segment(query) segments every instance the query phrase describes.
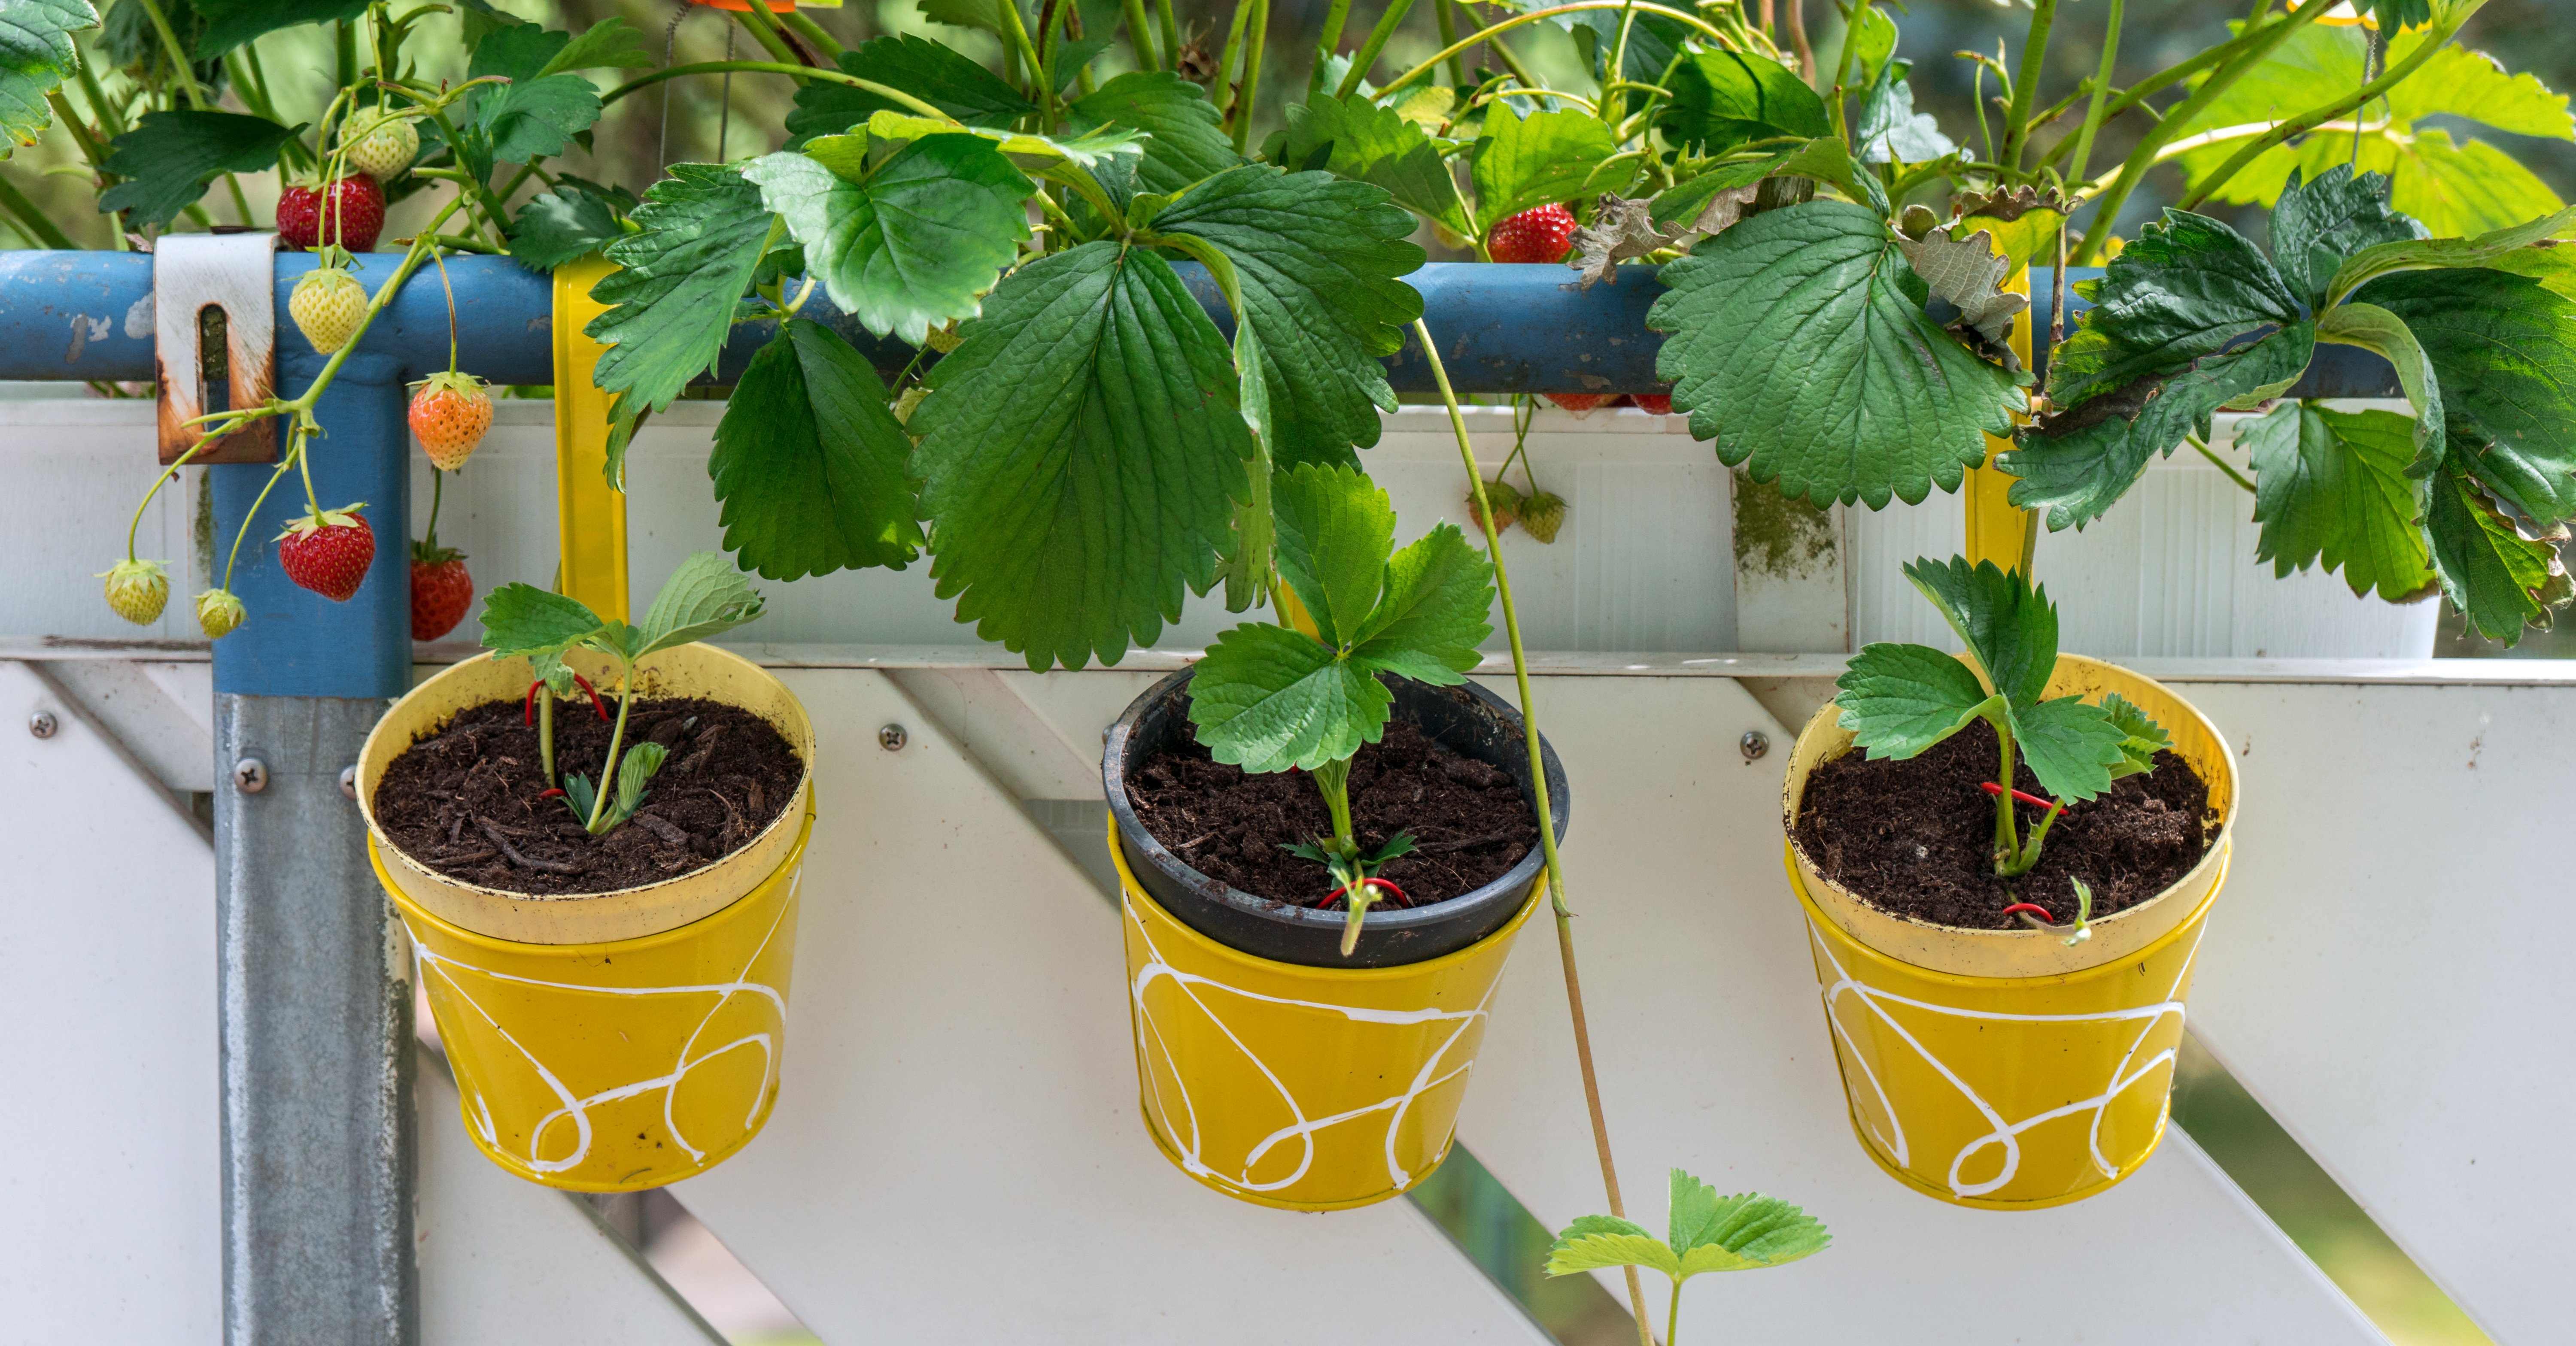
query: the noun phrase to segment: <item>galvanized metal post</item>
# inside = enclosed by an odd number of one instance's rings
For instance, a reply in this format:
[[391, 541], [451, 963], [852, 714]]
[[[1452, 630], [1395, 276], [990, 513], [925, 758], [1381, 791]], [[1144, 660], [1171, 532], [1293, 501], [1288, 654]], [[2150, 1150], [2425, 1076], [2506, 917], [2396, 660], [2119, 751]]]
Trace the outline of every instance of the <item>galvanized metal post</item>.
[[[301, 477], [289, 472], [251, 517], [232, 585], [249, 610], [245, 623], [214, 647], [217, 881], [222, 1094], [225, 1341], [231, 1346], [332, 1342], [358, 1346], [412, 1346], [420, 1336], [413, 1238], [412, 991], [407, 943], [367, 864], [361, 815], [339, 782], [389, 699], [408, 689], [410, 666], [403, 361], [378, 337], [351, 355], [315, 409], [326, 434], [309, 452], [312, 488], [324, 509], [365, 501], [378, 546], [359, 594], [340, 604], [294, 586], [281, 571], [271, 538], [308, 507]], [[219, 564], [273, 469], [262, 464], [211, 467]], [[324, 360], [280, 320], [281, 393], [292, 398], [310, 386]], [[275, 306], [282, 320], [290, 285], [311, 258], [279, 259]], [[372, 256], [359, 269], [371, 289], [389, 279], [396, 259]]]

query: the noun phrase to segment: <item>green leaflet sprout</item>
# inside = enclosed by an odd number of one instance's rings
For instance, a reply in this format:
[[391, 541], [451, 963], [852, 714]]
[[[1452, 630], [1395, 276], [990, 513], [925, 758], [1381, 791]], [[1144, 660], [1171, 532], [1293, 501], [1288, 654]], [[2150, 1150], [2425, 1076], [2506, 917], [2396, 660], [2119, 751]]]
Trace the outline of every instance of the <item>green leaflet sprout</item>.
[[[2055, 606], [2019, 572], [2005, 573], [1989, 560], [1973, 567], [1962, 557], [1944, 563], [1921, 557], [1903, 571], [1964, 641], [1975, 668], [1928, 646], [1882, 642], [1865, 647], [1838, 681], [1841, 724], [1871, 759], [1912, 759], [1982, 718], [1993, 727], [2000, 745], [2000, 780], [1985, 787], [1995, 796], [1994, 873], [2007, 879], [2027, 874], [2038, 862], [2048, 832], [2069, 802], [2092, 799], [2122, 777], [2152, 771], [2156, 752], [2171, 745], [2165, 731], [2137, 707], [2113, 693], [2096, 706], [2075, 697], [2043, 697], [2058, 660], [2058, 618]], [[2055, 800], [2040, 800], [2012, 789], [2017, 756]], [[2020, 830], [2015, 811], [2016, 795], [2046, 810], [2026, 835]]]
[[1352, 954], [1367, 908], [1395, 886], [1375, 876], [1380, 866], [1414, 848], [1411, 836], [1399, 832], [1373, 853], [1363, 853], [1356, 840], [1348, 795], [1349, 768], [1360, 746], [1381, 739], [1394, 700], [1378, 677], [1388, 673], [1432, 685], [1458, 685], [1479, 660], [1493, 597], [1490, 562], [1447, 522], [1398, 552], [1393, 547], [1395, 515], [1387, 495], [1354, 468], [1305, 465], [1274, 475], [1270, 487], [1279, 578], [1312, 618], [1317, 635], [1267, 623], [1246, 623], [1225, 632], [1196, 669], [1190, 715], [1198, 739], [1215, 760], [1258, 774], [1299, 768], [1309, 773], [1327, 803], [1333, 834], [1285, 849], [1326, 866], [1350, 908], [1340, 951]]
[[624, 735], [643, 659], [658, 651], [713, 637], [758, 618], [765, 602], [724, 554], [698, 551], [687, 558], [656, 597], [641, 627], [602, 618], [580, 601], [519, 582], [502, 586], [487, 596], [482, 614], [483, 642], [499, 659], [526, 655], [546, 693], [530, 692], [548, 710], [540, 736], [548, 780], [553, 780], [552, 700], [571, 693], [575, 679], [560, 657], [568, 648], [585, 647], [617, 660], [622, 678], [612, 736], [597, 785], [575, 772], [559, 782], [568, 805], [592, 835], [603, 834], [630, 818], [643, 801], [647, 783], [662, 765], [668, 750], [650, 741], [624, 748]]
[[1681, 1292], [1687, 1279], [1701, 1273], [1760, 1269], [1785, 1265], [1824, 1250], [1832, 1240], [1822, 1223], [1786, 1201], [1752, 1193], [1724, 1196], [1677, 1167], [1670, 1171], [1670, 1202], [1667, 1238], [1658, 1239], [1642, 1226], [1613, 1216], [1593, 1215], [1577, 1218], [1557, 1236], [1544, 1269], [1554, 1277], [1610, 1267], [1642, 1266], [1666, 1273], [1673, 1286], [1666, 1321], [1665, 1346], [1677, 1346]]

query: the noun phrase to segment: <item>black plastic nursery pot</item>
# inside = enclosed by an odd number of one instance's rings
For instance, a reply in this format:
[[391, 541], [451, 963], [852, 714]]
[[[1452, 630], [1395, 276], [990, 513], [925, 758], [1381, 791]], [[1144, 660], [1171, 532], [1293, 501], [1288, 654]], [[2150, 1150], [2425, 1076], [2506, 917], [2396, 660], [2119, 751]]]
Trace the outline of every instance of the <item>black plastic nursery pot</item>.
[[[1127, 777], [1157, 751], [1190, 743], [1187, 669], [1149, 688], [1110, 728], [1103, 759], [1112, 851], [1120, 876], [1131, 1013], [1146, 1128], [1175, 1165], [1204, 1184], [1248, 1202], [1300, 1210], [1343, 1209], [1386, 1200], [1422, 1181], [1445, 1157], [1492, 995], [1514, 936], [1544, 898], [1543, 853], [1536, 846], [1504, 876], [1470, 893], [1419, 907], [1369, 910], [1352, 958], [1339, 953], [1345, 915], [1242, 892], [1194, 869], [1141, 825], [1128, 795]], [[1521, 717], [1507, 702], [1472, 684], [1447, 688], [1390, 680], [1395, 719], [1413, 724], [1440, 747], [1506, 771], [1535, 805]], [[1564, 772], [1544, 741], [1542, 758], [1556, 835], [1564, 837], [1571, 808]]]

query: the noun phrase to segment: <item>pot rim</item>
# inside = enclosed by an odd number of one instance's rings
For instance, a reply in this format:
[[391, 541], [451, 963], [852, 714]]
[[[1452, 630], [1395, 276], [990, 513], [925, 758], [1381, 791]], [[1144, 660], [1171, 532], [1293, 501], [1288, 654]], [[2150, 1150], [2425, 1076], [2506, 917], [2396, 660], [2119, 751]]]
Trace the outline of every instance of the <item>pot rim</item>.
[[[451, 889], [484, 898], [537, 903], [568, 903], [648, 896], [662, 889], [700, 879], [737, 856], [757, 849], [779, 829], [812, 810], [813, 740], [809, 723], [802, 735], [782, 732], [804, 767], [788, 803], [771, 823], [730, 852], [682, 873], [633, 887], [577, 893], [538, 894], [491, 887], [448, 876], [391, 841], [378, 824], [371, 808], [375, 785], [381, 785], [381, 769], [373, 782], [366, 779], [365, 764], [376, 755], [378, 738], [394, 718], [389, 710], [371, 729], [360, 750], [357, 799], [371, 844], [383, 846], [392, 854]], [[394, 702], [395, 706], [476, 665], [500, 662], [495, 651], [485, 650], [426, 679]], [[775, 676], [746, 658], [702, 640], [671, 648], [698, 652], [739, 665], [775, 682]], [[388, 750], [382, 759], [385, 767], [422, 740], [416, 736], [410, 743]], [[432, 733], [445, 731], [461, 708], [440, 720]], [[638, 670], [649, 677], [650, 668]]]
[[[1114, 720], [1103, 743], [1104, 788], [1112, 817], [1111, 846], [1118, 853], [1122, 837], [1136, 844], [1146, 859], [1171, 872], [1207, 900], [1274, 924], [1340, 931], [1347, 919], [1347, 912], [1320, 910], [1235, 889], [1191, 867], [1143, 826], [1128, 797], [1125, 778], [1126, 750], [1142, 711], [1189, 680], [1196, 673], [1194, 663], [1157, 681]], [[1387, 911], [1372, 906], [1367, 915], [1368, 929], [1397, 930], [1433, 925], [1490, 904], [1516, 886], [1538, 888], [1545, 863], [1545, 847], [1535, 846], [1507, 872], [1487, 885], [1439, 902]], [[1462, 690], [1515, 728], [1522, 719], [1509, 703], [1471, 679], [1436, 691]], [[1552, 827], [1560, 844], [1568, 827], [1571, 789], [1550, 794]], [[1541, 735], [1542, 790], [1548, 777], [1563, 779], [1563, 769], [1553, 748]], [[1381, 970], [1402, 972], [1434, 961], [1394, 964]], [[1128, 868], [1122, 854], [1119, 859], [1122, 872]]]
[[[2201, 887], [2206, 878], [2221, 881], [2205, 884], [2211, 896], [2221, 887], [2242, 795], [2233, 756], [2222, 733], [2199, 707], [2155, 679], [2113, 663], [2080, 655], [2060, 654], [2059, 663], [2110, 671], [2159, 689], [2187, 710], [2221, 751], [2216, 756], [2225, 768], [2226, 800], [2217, 827], [2207, 834], [2204, 854], [2186, 873], [2145, 901], [2089, 923], [2098, 933], [2105, 927], [2119, 929], [2147, 922], [2130, 920], [2154, 909], [2160, 912], [2177, 892]], [[1783, 784], [1782, 819], [1791, 869], [1802, 869], [1837, 894], [1880, 918], [1987, 948], [2008, 949], [2020, 942], [2064, 938], [2046, 931], [2023, 928], [1998, 930], [1950, 926], [1891, 911], [1830, 880], [1795, 835], [1795, 819], [1807, 776], [1795, 770], [1793, 749], [1792, 767]], [[1797, 738], [1839, 730], [1837, 705], [1830, 700], [1812, 716]], [[2063, 972], [2037, 975], [2070, 976], [2123, 961], [2131, 952], [2110, 953], [2107, 942], [2096, 944], [2105, 955]], [[2015, 980], [1950, 972], [1895, 958], [1909, 968], [1976, 981]], [[1846, 932], [1878, 956], [1894, 958], [1837, 922]], [[1800, 883], [1799, 896], [1811, 909], [1818, 906]], [[1841, 752], [1817, 761], [1834, 760], [1852, 749], [1848, 743]], [[2189, 924], [2187, 912], [2173, 927]]]

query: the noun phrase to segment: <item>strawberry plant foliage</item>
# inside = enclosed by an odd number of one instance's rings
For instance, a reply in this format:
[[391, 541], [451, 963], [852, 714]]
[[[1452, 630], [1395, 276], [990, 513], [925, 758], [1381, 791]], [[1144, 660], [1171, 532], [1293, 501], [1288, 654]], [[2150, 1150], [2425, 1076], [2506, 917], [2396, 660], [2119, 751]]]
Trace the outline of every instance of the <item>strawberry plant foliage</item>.
[[730, 408], [718, 428], [709, 467], [725, 530], [725, 545], [744, 567], [777, 581], [871, 566], [901, 568], [916, 555], [924, 539], [913, 514], [905, 464], [912, 442], [888, 409], [884, 385], [862, 357], [838, 336], [810, 321], [792, 318], [753, 358], [734, 395], [757, 414], [736, 416]]
[[1167, 71], [1130, 71], [1106, 80], [1096, 91], [1073, 100], [1067, 107], [1067, 129], [1079, 133], [1112, 126], [1144, 133], [1148, 137], [1134, 172], [1138, 189], [1172, 195], [1241, 163], [1221, 125], [1219, 113], [1199, 86]]
[[[836, 63], [843, 72], [916, 95], [966, 125], [1001, 129], [1038, 110], [1021, 92], [976, 62], [943, 45], [907, 33], [879, 37], [840, 54]], [[798, 148], [817, 136], [846, 134], [863, 125], [879, 110], [911, 110], [875, 93], [847, 85], [815, 81], [796, 92], [794, 110], [787, 115], [788, 149]]]
[[[2092, 799], [2119, 778], [2152, 770], [2155, 751], [2168, 745], [2163, 730], [2116, 694], [2095, 706], [2073, 696], [2050, 699], [2045, 693], [2059, 656], [2056, 606], [2021, 574], [1957, 557], [1945, 564], [1925, 557], [1903, 568], [1910, 581], [1937, 608], [1967, 648], [1973, 666], [1927, 646], [1879, 642], [1865, 647], [1838, 681], [1839, 722], [1871, 759], [1912, 759], [1982, 718], [1992, 727], [2000, 742], [1999, 784], [2008, 792], [1996, 796], [1995, 872], [2008, 877], [2026, 873], [2038, 860], [2048, 828], [2066, 803]], [[2016, 760], [2027, 768], [2056, 803], [2025, 838], [2017, 826], [2011, 794]]]
[[1666, 1274], [1672, 1286], [1664, 1340], [1677, 1342], [1682, 1285], [1695, 1275], [1772, 1268], [1795, 1262], [1825, 1250], [1832, 1240], [1822, 1223], [1787, 1201], [1754, 1193], [1723, 1195], [1677, 1167], [1670, 1171], [1667, 1232], [1660, 1239], [1639, 1223], [1607, 1215], [1581, 1216], [1559, 1233], [1550, 1249], [1545, 1271], [1552, 1277], [1633, 1265]]

